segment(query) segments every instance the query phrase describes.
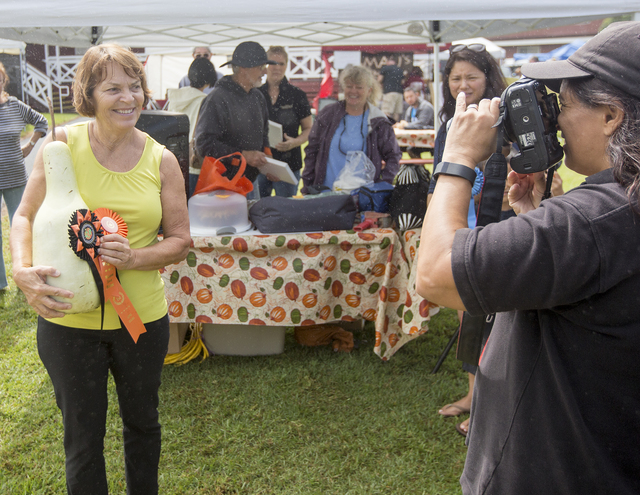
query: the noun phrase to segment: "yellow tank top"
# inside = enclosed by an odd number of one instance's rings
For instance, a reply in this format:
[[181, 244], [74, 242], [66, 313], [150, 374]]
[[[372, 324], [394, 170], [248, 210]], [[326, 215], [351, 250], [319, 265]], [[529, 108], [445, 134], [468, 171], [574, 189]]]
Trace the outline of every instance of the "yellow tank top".
[[[129, 244], [133, 248], [141, 248], [158, 243], [157, 235], [162, 219], [162, 210], [160, 197], [161, 183], [159, 169], [164, 147], [148, 136], [142, 157], [133, 169], [127, 172], [114, 172], [107, 169], [98, 162], [91, 149], [88, 131], [88, 122], [66, 126], [67, 140], [72, 155], [79, 191], [83, 199], [91, 210], [101, 207], [108, 208], [119, 214], [127, 224]], [[164, 287], [159, 271], [118, 270], [120, 282], [143, 322], [148, 323], [163, 317], [167, 311]], [[55, 318], [48, 320], [63, 326], [91, 329], [100, 329], [101, 311], [99, 308], [91, 312], [79, 314], [69, 314], [62, 318]], [[116, 329], [121, 327], [118, 315], [109, 302], [105, 302], [104, 329]]]

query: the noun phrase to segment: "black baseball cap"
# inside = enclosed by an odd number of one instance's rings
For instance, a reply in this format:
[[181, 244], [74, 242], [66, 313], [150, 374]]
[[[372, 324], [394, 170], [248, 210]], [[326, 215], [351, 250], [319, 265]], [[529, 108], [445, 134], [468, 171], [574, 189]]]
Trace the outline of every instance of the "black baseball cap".
[[552, 61], [524, 64], [521, 69], [522, 74], [527, 77], [541, 81], [552, 90], [558, 92], [563, 79], [594, 77], [608, 83], [632, 96], [640, 99], [640, 22], [631, 21], [613, 23], [587, 42], [566, 60], [560, 61]]
[[268, 60], [266, 52], [262, 46], [259, 43], [248, 41], [239, 44], [235, 49], [231, 60], [225, 63], [220, 65], [220, 67], [230, 64], [233, 65], [246, 68], [250, 68], [260, 66], [266, 64], [277, 64], [277, 62], [270, 60]]

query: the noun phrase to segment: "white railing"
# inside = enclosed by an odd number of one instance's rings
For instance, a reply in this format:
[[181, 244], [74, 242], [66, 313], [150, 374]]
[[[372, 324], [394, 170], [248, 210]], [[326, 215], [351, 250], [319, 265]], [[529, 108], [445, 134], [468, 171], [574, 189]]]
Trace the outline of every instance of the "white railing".
[[[289, 64], [286, 75], [288, 79], [322, 79], [324, 75], [324, 71], [321, 54], [321, 49], [317, 48], [296, 47], [287, 49], [289, 56]], [[332, 67], [331, 71], [334, 78], [338, 76], [338, 71]], [[333, 56], [330, 56], [328, 61], [333, 62]]]
[[[59, 105], [62, 112], [62, 99], [69, 95], [69, 88], [75, 75], [77, 67], [82, 57], [81, 55], [60, 55], [58, 46], [56, 48], [56, 54], [45, 56], [45, 62], [47, 74], [42, 73], [29, 64], [27, 68], [25, 83], [25, 91], [33, 98], [46, 106], [46, 96], [52, 98], [53, 88], [58, 88], [60, 92]], [[286, 74], [288, 79], [296, 80], [322, 79], [324, 75], [324, 70], [320, 48], [308, 47], [293, 47], [287, 49], [289, 56], [289, 64]], [[159, 108], [155, 101], [151, 101], [148, 108]], [[332, 74], [334, 78], [338, 76], [338, 71], [332, 68]], [[146, 54], [136, 54], [144, 62]], [[45, 47], [45, 54], [49, 53], [48, 47]], [[333, 62], [333, 55], [328, 59]]]
[[47, 73], [53, 82], [59, 85], [72, 84], [78, 64], [82, 58], [82, 56], [73, 55], [75, 56], [66, 56], [46, 57], [46, 67]]
[[58, 101], [60, 112], [63, 113], [63, 99], [69, 96], [69, 87], [55, 83], [48, 76], [29, 64], [26, 64], [26, 70], [24, 76], [23, 88], [29, 97], [34, 99], [43, 105], [48, 108], [47, 97], [53, 101], [53, 90], [57, 88], [58, 96]]

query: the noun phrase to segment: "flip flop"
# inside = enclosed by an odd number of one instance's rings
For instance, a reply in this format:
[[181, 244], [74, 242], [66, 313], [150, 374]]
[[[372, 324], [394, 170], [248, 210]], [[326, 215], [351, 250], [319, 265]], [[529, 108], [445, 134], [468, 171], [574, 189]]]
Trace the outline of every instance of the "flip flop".
[[[470, 412], [471, 411], [467, 408], [462, 407], [454, 404], [448, 404], [441, 408], [441, 410], [437, 412], [445, 417], [451, 417], [460, 416], [461, 414], [465, 414]], [[453, 414], [447, 414], [445, 411], [450, 408], [455, 410]]]
[[456, 431], [461, 435], [465, 437], [467, 436], [467, 431], [465, 431], [462, 427], [463, 422], [458, 424], [456, 424], [455, 427]]

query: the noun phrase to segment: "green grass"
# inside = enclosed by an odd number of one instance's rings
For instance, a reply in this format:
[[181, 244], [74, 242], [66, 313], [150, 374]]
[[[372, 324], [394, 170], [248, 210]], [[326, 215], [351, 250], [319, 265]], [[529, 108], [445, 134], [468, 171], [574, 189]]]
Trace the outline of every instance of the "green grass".
[[[160, 464], [160, 493], [167, 495], [242, 494], [460, 494], [459, 481], [467, 448], [453, 427], [458, 418], [441, 418], [437, 408], [466, 393], [467, 378], [452, 352], [437, 375], [429, 374], [458, 322], [454, 312], [446, 309], [431, 320], [429, 333], [404, 346], [385, 364], [372, 351], [374, 336], [371, 327], [354, 334], [360, 346], [349, 354], [335, 354], [327, 347], [304, 348], [296, 344], [291, 330], [287, 332], [283, 355], [258, 357], [214, 357], [180, 367], [165, 367], [160, 395], [160, 414], [163, 427], [163, 451]], [[37, 355], [35, 329], [36, 319], [12, 281], [0, 300], [0, 494], [59, 494], [65, 491], [61, 417], [56, 405], [50, 381]], [[121, 431], [114, 385], [110, 383], [105, 453], [111, 494], [125, 494]], [[7, 220], [4, 216], [5, 259], [9, 269]]]
[[[58, 114], [60, 113], [54, 113], [55, 122], [56, 126], [60, 126], [67, 122], [78, 118], [78, 114], [72, 113]], [[23, 138], [29, 135], [33, 132], [34, 127], [29, 124], [25, 128], [21, 134]], [[43, 113], [49, 124], [49, 129], [51, 129], [51, 113]]]

